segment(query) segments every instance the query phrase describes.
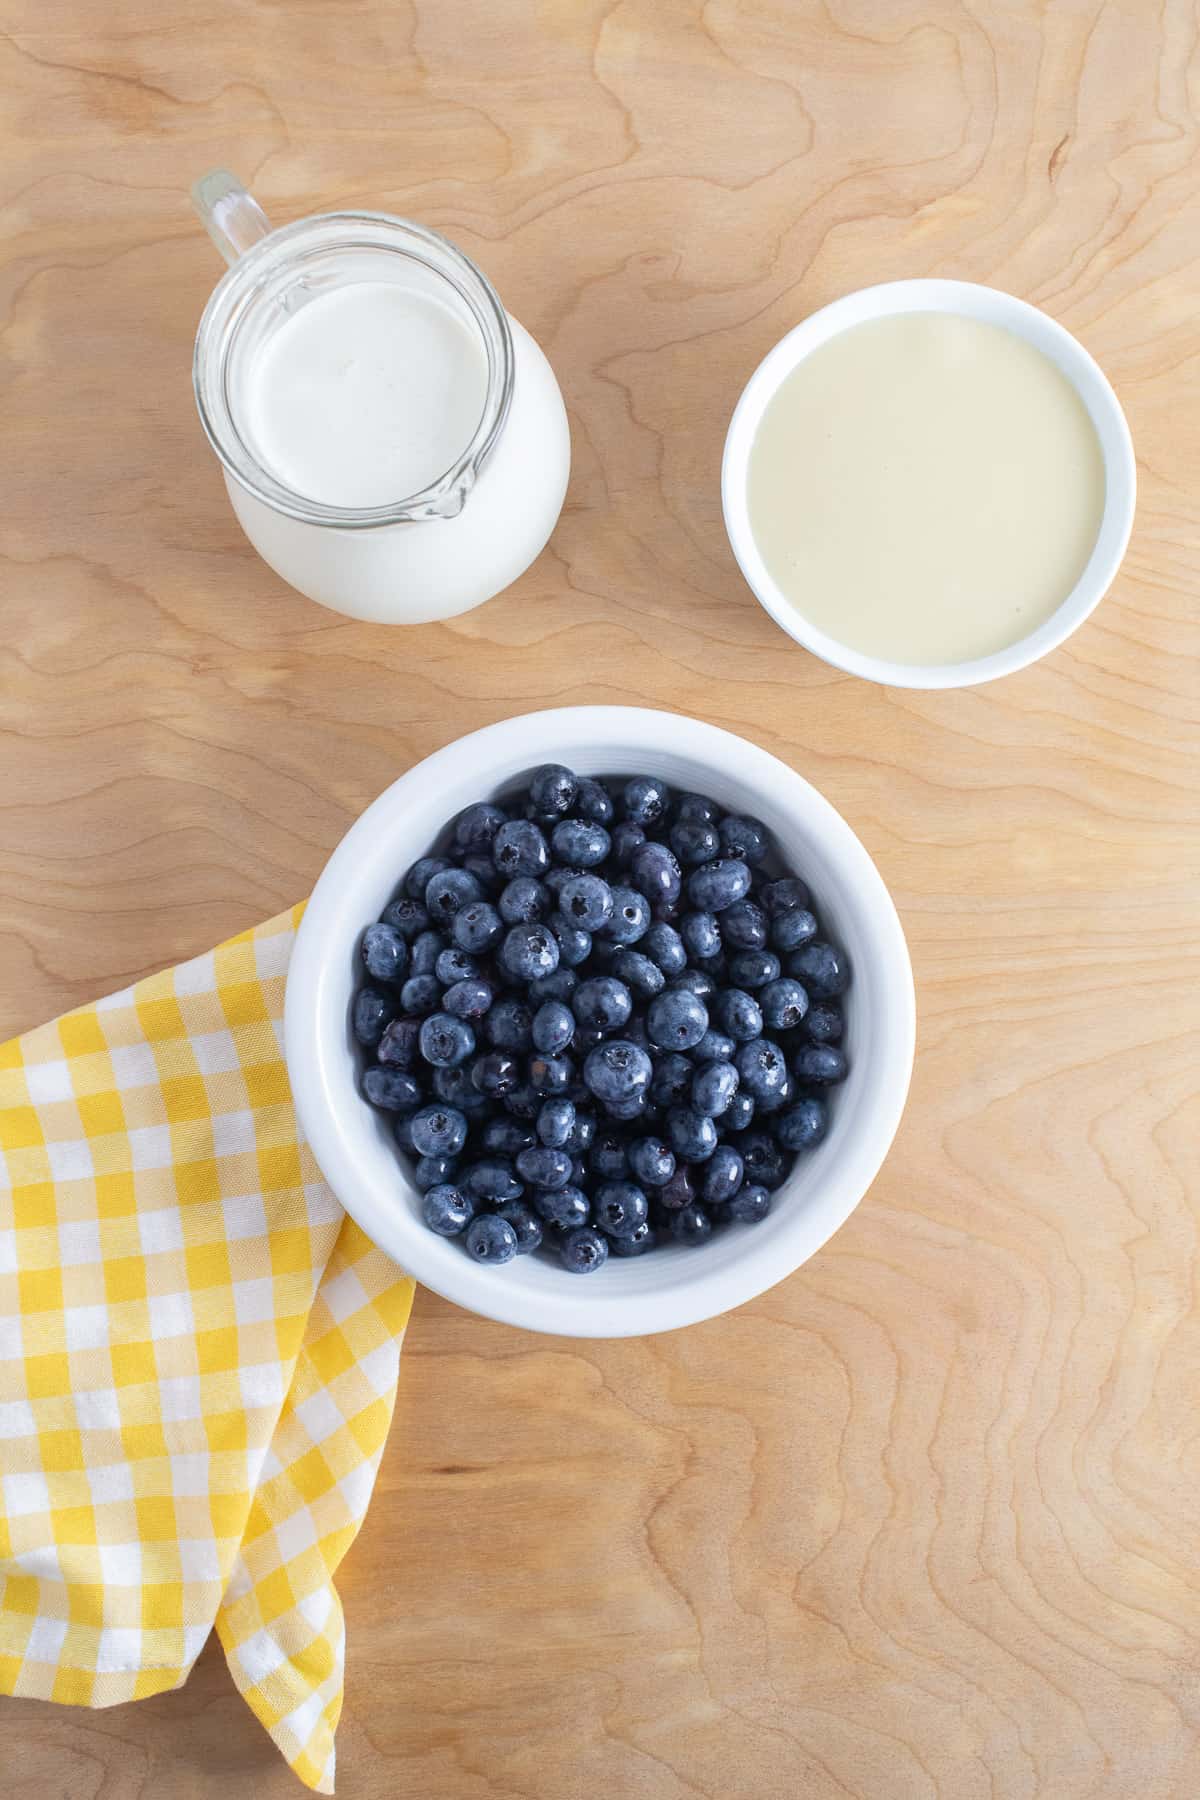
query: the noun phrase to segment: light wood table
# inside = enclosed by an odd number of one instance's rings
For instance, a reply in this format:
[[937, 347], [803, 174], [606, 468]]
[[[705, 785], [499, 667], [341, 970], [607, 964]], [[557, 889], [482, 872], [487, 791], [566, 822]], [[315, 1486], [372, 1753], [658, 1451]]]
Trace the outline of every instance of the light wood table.
[[[850, 1224], [804, 1270], [737, 1314], [682, 1333], [611, 1345], [539, 1340], [419, 1295], [378, 1495], [343, 1579], [350, 1642], [338, 1788], [346, 1800], [684, 1800], [1190, 1800], [1200, 1789], [1196, 1072], [1197, 788], [1200, 394], [1197, 16], [1175, 0], [777, 4], [480, 0], [253, 5], [250, 0], [10, 0], [3, 8], [3, 161], [2, 1020], [13, 1032], [195, 951], [302, 896], [355, 813], [412, 761], [477, 725], [547, 703], [620, 701], [677, 708], [747, 734], [811, 777], [861, 832], [898, 900], [916, 961], [921, 1035], [911, 1104], [890, 1162]], [[1074, 640], [1039, 667], [976, 692], [907, 695], [839, 676], [790, 644], [748, 594], [724, 542], [717, 487], [723, 429], [740, 386], [767, 346], [811, 309], [858, 284], [926, 273], [992, 282], [1038, 302], [1078, 333], [1114, 379], [1137, 441], [1142, 496], [1132, 548], [1112, 596]], [[509, 594], [451, 626], [391, 630], [344, 622], [284, 589], [240, 537], [191, 407], [190, 339], [218, 265], [184, 198], [192, 177], [219, 161], [235, 167], [278, 221], [326, 207], [377, 205], [440, 227], [480, 262], [553, 359], [572, 413], [573, 483], [551, 550]], [[209, 1647], [185, 1691], [101, 1714], [6, 1702], [3, 1788], [21, 1800], [182, 1800], [297, 1791]]]

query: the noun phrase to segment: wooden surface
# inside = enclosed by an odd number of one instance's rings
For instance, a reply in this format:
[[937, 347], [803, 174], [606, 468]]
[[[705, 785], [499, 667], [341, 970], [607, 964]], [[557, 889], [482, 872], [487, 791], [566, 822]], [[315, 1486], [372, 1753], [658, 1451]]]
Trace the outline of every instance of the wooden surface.
[[[16, 1030], [195, 951], [298, 898], [357, 811], [413, 760], [478, 725], [548, 702], [627, 701], [679, 708], [748, 734], [811, 777], [860, 831], [896, 895], [913, 948], [921, 1021], [915, 1088], [892, 1159], [850, 1224], [800, 1273], [740, 1313], [687, 1332], [604, 1346], [538, 1339], [418, 1297], [379, 1493], [344, 1576], [350, 1650], [338, 1787], [345, 1800], [776, 1800], [1189, 1800], [1200, 1791], [1196, 1057], [1198, 460], [1200, 452], [1198, 17], [1175, 0], [681, 4], [674, 0], [318, 0], [292, 5], [230, 0], [4, 0], [3, 444], [1, 1030]], [[1080, 335], [1115, 380], [1137, 442], [1142, 502], [1127, 565], [1098, 616], [1042, 666], [977, 692], [905, 695], [843, 678], [792, 646], [751, 599], [724, 543], [718, 500], [719, 447], [735, 395], [766, 347], [809, 310], [857, 284], [925, 273], [993, 282], [1043, 305]], [[285, 590], [241, 540], [191, 407], [190, 338], [218, 265], [184, 201], [190, 179], [218, 161], [241, 172], [277, 221], [335, 205], [379, 205], [440, 227], [480, 261], [553, 359], [571, 410], [575, 472], [553, 547], [509, 594], [451, 626], [386, 630], [342, 621]], [[184, 1692], [98, 1715], [4, 1703], [5, 1790], [26, 1800], [194, 1800], [297, 1791], [209, 1648]]]

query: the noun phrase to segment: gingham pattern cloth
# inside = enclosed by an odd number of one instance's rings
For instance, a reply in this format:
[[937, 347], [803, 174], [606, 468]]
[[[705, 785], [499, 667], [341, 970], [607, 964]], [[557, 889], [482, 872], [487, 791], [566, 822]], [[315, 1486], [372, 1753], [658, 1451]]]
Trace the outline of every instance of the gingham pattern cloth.
[[99, 1708], [181, 1685], [215, 1624], [237, 1686], [303, 1782], [323, 1793], [333, 1791], [334, 1737], [343, 1694], [344, 1625], [333, 1576], [366, 1511], [389, 1423], [413, 1283], [344, 1216], [300, 1136], [283, 1063], [281, 1033], [285, 977], [300, 907], [190, 962], [32, 1032], [0, 1049], [0, 1691]]

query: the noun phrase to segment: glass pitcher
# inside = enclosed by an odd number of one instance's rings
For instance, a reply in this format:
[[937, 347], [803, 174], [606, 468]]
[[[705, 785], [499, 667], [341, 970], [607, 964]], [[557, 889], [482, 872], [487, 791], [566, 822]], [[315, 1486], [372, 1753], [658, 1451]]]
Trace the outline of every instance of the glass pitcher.
[[[536, 342], [505, 310], [485, 276], [462, 252], [435, 232], [389, 214], [353, 211], [315, 215], [274, 230], [252, 196], [226, 171], [214, 171], [195, 185], [192, 202], [229, 267], [205, 307], [196, 338], [193, 377], [200, 420], [223, 469], [233, 509], [254, 548], [285, 581], [319, 603], [356, 618], [399, 623], [425, 622], [465, 612], [507, 587], [539, 555], [559, 515], [568, 479], [570, 450], [566, 412], [552, 369]], [[385, 355], [402, 343], [405, 307], [424, 308], [461, 342], [478, 374], [478, 389], [467, 392], [463, 442], [445, 446], [445, 464], [430, 471], [420, 490], [354, 504], [303, 489], [354, 480], [360, 462], [381, 479], [374, 448], [389, 437], [400, 446], [422, 377], [422, 353], [416, 347], [398, 376], [371, 367], [372, 343]], [[289, 406], [311, 402], [298, 427], [286, 410], [275, 419], [275, 452], [266, 443], [262, 397], [269, 367], [283, 371], [278, 391]], [[299, 484], [291, 469], [289, 430], [302, 460], [306, 448], [324, 472]], [[351, 287], [357, 311], [336, 319], [329, 298]], [[454, 411], [439, 406], [426, 423], [445, 434]], [[318, 301], [323, 311], [309, 314], [300, 337], [297, 315]], [[383, 300], [393, 304], [394, 319], [370, 313]], [[373, 332], [358, 328], [363, 303]]]

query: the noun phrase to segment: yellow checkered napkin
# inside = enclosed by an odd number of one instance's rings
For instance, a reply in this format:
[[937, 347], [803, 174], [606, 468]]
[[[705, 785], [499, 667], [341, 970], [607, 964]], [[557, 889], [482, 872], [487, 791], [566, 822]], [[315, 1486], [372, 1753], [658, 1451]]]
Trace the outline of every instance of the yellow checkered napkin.
[[187, 963], [0, 1048], [0, 1691], [100, 1707], [181, 1685], [215, 1623], [237, 1687], [307, 1785], [330, 1793], [343, 1682], [344, 1628], [332, 1576], [363, 1519], [389, 1423], [412, 1284], [342, 1213], [299, 1135], [280, 1046], [285, 974], [300, 908]]

